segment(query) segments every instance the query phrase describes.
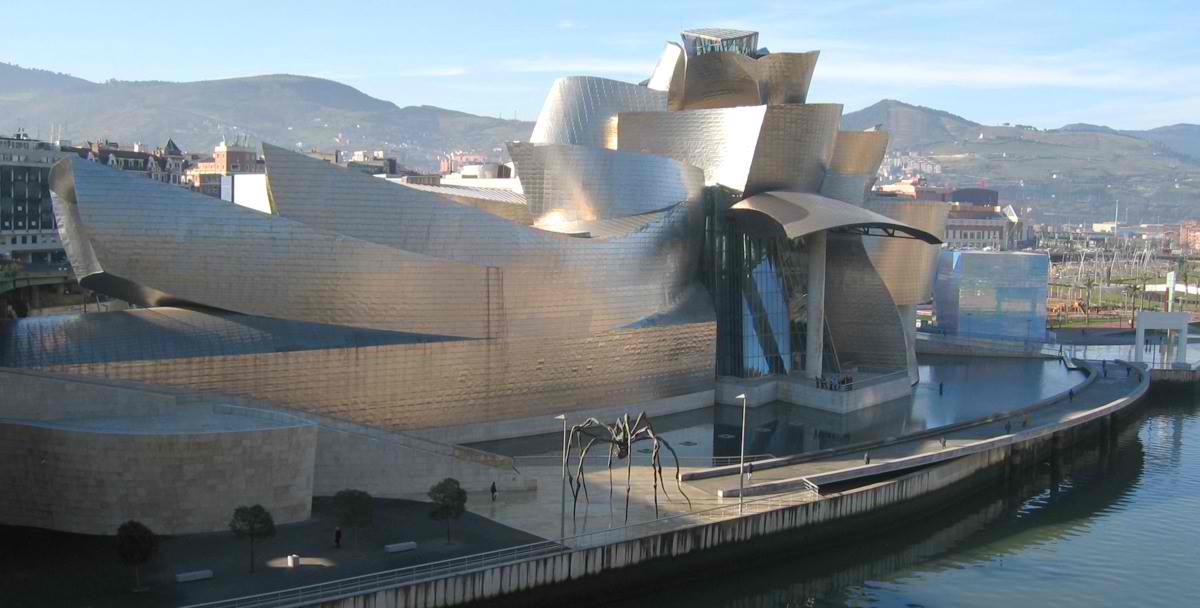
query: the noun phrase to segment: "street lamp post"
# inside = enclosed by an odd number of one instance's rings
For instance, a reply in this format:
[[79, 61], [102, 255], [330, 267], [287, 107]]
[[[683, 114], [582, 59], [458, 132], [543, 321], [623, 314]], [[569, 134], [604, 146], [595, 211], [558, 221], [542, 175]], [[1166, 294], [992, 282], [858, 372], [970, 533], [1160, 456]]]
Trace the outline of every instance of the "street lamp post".
[[745, 450], [747, 417], [747, 398], [744, 392], [735, 398], [742, 400], [742, 419], [740, 457], [739, 478], [739, 514], [741, 514], [744, 502], [745, 460]]
[[563, 425], [562, 454], [562, 473], [560, 489], [560, 539], [565, 537], [565, 503], [566, 487], [567, 465], [567, 422], [565, 414], [560, 414], [554, 418], [562, 421]]

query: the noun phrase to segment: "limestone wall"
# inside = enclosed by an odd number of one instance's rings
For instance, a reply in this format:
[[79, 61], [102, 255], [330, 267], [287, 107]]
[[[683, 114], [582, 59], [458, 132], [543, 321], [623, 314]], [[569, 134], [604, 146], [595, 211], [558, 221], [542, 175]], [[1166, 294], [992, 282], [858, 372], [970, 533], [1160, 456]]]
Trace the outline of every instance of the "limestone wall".
[[256, 432], [155, 435], [82, 432], [70, 429], [0, 422], [0, 487], [5, 487], [5, 496], [0, 502], [0, 523], [88, 534], [113, 534], [122, 521], [137, 519], [162, 535], [226, 530], [235, 506], [261, 504], [271, 512], [277, 524], [301, 521], [310, 517], [315, 428], [295, 427]]
[[227, 530], [232, 511], [239, 505], [263, 504], [281, 525], [310, 517], [317, 435], [317, 426], [286, 414], [253, 410], [216, 403], [192, 403], [166, 392], [138, 391], [135, 387], [69, 379], [50, 375], [0, 370], [4, 395], [0, 407], [0, 523], [80, 533], [111, 535], [125, 520], [136, 519], [163, 535]]

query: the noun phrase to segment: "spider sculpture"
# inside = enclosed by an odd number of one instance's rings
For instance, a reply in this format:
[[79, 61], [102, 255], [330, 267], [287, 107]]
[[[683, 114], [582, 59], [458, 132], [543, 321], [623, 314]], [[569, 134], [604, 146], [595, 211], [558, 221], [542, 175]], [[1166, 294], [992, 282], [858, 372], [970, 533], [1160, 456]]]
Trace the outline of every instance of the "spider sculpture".
[[574, 499], [573, 514], [577, 512], [578, 498], [581, 490], [586, 501], [590, 502], [586, 482], [584, 464], [588, 453], [596, 443], [606, 444], [608, 451], [607, 465], [610, 485], [610, 504], [613, 490], [612, 467], [614, 457], [626, 460], [627, 472], [627, 483], [625, 499], [625, 522], [628, 523], [629, 501], [631, 490], [632, 453], [634, 444], [644, 441], [653, 442], [650, 453], [653, 473], [655, 514], [657, 519], [659, 513], [658, 500], [658, 485], [662, 484], [664, 496], [670, 499], [662, 473], [661, 448], [666, 447], [675, 460], [675, 478], [678, 490], [691, 508], [691, 503], [682, 487], [678, 455], [666, 440], [656, 435], [646, 413], [642, 412], [631, 424], [628, 413], [611, 425], [607, 425], [594, 418], [589, 418], [582, 423], [572, 427], [567, 440], [567, 448], [573, 446], [579, 455], [579, 462], [574, 475], [567, 474], [568, 483]]

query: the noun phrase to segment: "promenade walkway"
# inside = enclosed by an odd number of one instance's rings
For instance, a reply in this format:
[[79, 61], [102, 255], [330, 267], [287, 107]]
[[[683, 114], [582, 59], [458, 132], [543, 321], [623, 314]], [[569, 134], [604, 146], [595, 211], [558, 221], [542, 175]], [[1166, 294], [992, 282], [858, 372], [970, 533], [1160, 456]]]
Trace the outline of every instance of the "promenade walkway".
[[[1104, 405], [1127, 396], [1136, 390], [1139, 382], [1139, 371], [1127, 372], [1124, 366], [1107, 364], [1107, 378], [1100, 362], [1089, 363], [1097, 377], [1088, 384], [1076, 389], [1073, 397], [1065, 396], [1059, 401], [1038, 407], [1027, 413], [993, 416], [986, 422], [967, 423], [921, 433], [913, 437], [882, 441], [862, 446], [825, 453], [816, 453], [777, 462], [756, 463], [751, 481], [746, 488], [747, 496], [793, 491], [801, 486], [800, 479], [841, 481], [887, 472], [866, 465], [879, 465], [919, 456], [946, 452], [948, 457], [958, 448], [1032, 429], [1059, 424], [1081, 413]], [[736, 496], [738, 491], [737, 465], [688, 475], [687, 487], [709, 496], [726, 497]], [[844, 472], [838, 476], [827, 475], [834, 472]]]

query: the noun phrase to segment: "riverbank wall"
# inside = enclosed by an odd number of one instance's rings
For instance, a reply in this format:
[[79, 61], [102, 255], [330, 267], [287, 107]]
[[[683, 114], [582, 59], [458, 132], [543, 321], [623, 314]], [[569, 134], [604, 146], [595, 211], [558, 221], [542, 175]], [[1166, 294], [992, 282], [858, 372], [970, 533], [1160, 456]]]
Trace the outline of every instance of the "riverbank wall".
[[1149, 387], [1148, 376], [1132, 394], [1095, 410], [1072, 425], [969, 454], [885, 480], [840, 492], [821, 495], [820, 499], [773, 510], [604, 545], [577, 549], [317, 603], [322, 608], [397, 608], [471, 605], [488, 606], [518, 606], [567, 603], [577, 606], [598, 605], [615, 600], [616, 596], [658, 586], [667, 580], [694, 577], [713, 570], [727, 568], [731, 562], [776, 551], [794, 551], [798, 548], [830, 547], [847, 538], [860, 537], [916, 517], [926, 517], [979, 488], [1012, 477], [1086, 440], [1110, 440]]

